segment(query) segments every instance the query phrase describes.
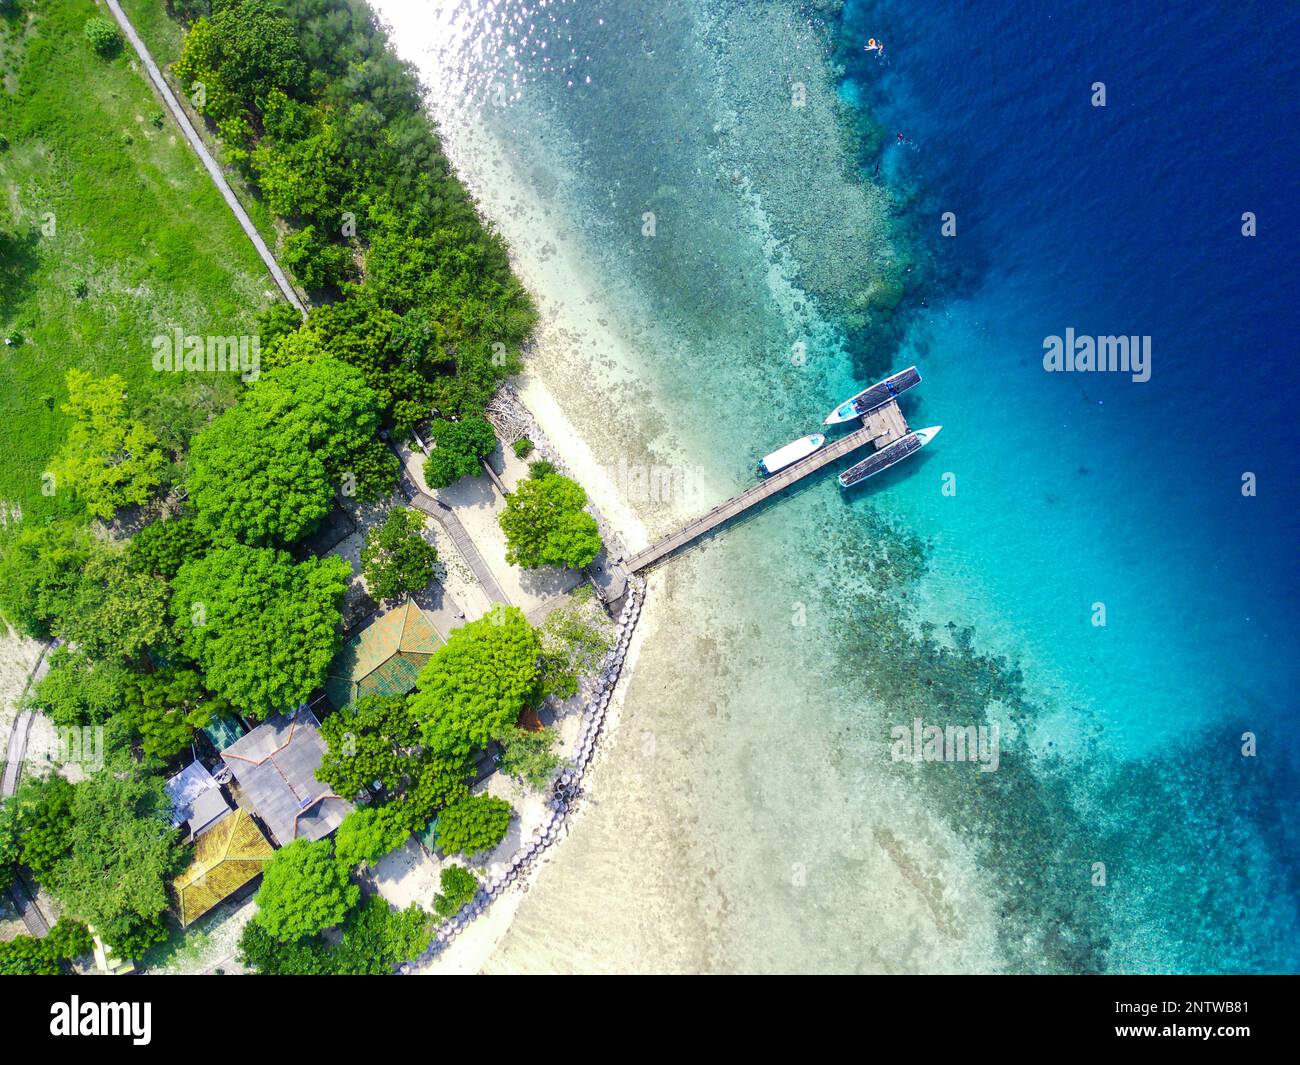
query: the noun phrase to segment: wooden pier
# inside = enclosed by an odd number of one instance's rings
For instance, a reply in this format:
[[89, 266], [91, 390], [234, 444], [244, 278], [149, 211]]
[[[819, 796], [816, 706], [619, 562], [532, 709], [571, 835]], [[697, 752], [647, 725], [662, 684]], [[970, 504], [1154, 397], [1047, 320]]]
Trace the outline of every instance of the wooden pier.
[[898, 390], [911, 387], [921, 381], [914, 366], [860, 393], [836, 410], [854, 413], [849, 404], [856, 404], [861, 427], [825, 445], [821, 449], [766, 478], [643, 550], [622, 561], [623, 568], [631, 575], [651, 566], [799, 481], [868, 444], [873, 444], [877, 453], [910, 435], [911, 431], [895, 397]]
[[874, 427], [864, 426], [823, 446], [819, 451], [764, 479], [642, 551], [623, 561], [624, 568], [632, 575], [654, 564], [695, 540], [802, 479], [873, 441], [878, 433]]

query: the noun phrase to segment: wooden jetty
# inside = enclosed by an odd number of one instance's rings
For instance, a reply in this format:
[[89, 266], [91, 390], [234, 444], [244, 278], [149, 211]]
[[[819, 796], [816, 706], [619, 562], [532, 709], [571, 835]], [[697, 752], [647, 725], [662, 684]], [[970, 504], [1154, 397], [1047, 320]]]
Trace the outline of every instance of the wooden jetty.
[[[907, 446], [890, 450], [890, 446], [910, 438], [916, 440], [897, 402], [886, 389], [887, 383], [903, 378], [907, 389], [921, 380], [914, 366], [862, 392], [845, 404], [853, 403], [867, 396], [872, 402], [862, 403], [865, 412], [858, 417], [861, 427], [825, 445], [819, 450], [771, 475], [643, 550], [622, 561], [623, 568], [632, 575], [655, 564], [715, 529], [794, 484], [868, 444], [872, 444], [886, 466], [893, 464], [888, 459]], [[883, 390], [881, 396], [874, 394], [877, 389]]]

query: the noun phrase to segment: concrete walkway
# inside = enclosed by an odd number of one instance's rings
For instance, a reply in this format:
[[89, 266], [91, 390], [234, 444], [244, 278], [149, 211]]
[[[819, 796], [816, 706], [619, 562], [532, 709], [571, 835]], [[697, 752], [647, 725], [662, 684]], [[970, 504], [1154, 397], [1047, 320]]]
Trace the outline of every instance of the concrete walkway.
[[306, 309], [283, 271], [232, 190], [221, 167], [212, 155], [189, 119], [142, 40], [136, 32], [117, 0], [104, 0], [128, 40], [147, 70], [155, 88], [201, 161], [265, 264], [286, 299], [305, 317]]

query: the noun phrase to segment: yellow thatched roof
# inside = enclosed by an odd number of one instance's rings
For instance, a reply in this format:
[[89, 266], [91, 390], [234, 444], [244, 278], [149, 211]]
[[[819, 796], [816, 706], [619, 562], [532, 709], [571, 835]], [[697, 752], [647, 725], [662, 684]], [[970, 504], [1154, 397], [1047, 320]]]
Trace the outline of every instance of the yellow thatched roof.
[[263, 867], [273, 854], [273, 848], [257, 826], [242, 809], [237, 809], [196, 838], [194, 862], [174, 883], [181, 925], [187, 926], [262, 872]]

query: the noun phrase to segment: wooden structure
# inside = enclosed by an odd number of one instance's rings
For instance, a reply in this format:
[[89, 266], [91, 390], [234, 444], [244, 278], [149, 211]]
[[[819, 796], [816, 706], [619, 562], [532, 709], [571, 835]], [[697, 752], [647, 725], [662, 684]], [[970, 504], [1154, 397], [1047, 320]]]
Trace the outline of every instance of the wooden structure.
[[873, 445], [875, 453], [840, 476], [840, 485], [847, 487], [889, 466], [919, 449], [924, 442], [910, 429], [896, 399], [899, 393], [919, 383], [921, 379], [915, 367], [909, 368], [866, 389], [839, 406], [827, 419], [828, 424], [858, 420], [860, 427], [825, 445], [821, 449], [766, 478], [643, 550], [621, 561], [628, 574], [634, 574], [655, 564], [801, 480], [869, 444]]

